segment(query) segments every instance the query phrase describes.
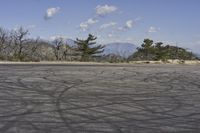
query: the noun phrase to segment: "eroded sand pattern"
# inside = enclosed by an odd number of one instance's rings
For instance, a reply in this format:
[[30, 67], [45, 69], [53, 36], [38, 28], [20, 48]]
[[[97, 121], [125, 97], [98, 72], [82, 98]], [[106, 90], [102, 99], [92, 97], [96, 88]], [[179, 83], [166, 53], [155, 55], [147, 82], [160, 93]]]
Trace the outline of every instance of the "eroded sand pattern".
[[79, 65], [11, 65], [0, 65], [0, 133], [138, 133], [181, 132], [179, 133], [190, 132], [195, 133], [200, 131], [200, 66], [163, 65], [137, 65], [127, 66]]

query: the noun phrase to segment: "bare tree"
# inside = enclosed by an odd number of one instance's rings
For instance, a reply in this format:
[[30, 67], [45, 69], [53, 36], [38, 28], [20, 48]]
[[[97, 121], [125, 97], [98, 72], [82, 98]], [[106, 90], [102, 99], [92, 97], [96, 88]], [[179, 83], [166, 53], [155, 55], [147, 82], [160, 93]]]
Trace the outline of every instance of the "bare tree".
[[9, 37], [8, 33], [5, 29], [1, 28], [0, 29], [0, 58], [2, 59], [6, 58], [4, 57], [5, 55], [5, 51], [6, 53], [5, 49], [8, 47], [9, 41]]
[[13, 54], [15, 59], [22, 61], [26, 55], [25, 51], [24, 53], [25, 49], [25, 45], [29, 43], [28, 42], [31, 40], [26, 37], [29, 35], [29, 31], [25, 29], [22, 27], [19, 28], [19, 29], [12, 31], [11, 35], [13, 43], [13, 46], [14, 54]]
[[64, 39], [62, 38], [57, 38], [52, 42], [53, 44], [53, 51], [56, 58], [56, 60], [61, 60], [62, 59], [62, 55], [63, 53], [61, 51], [62, 48], [64, 43]]
[[38, 55], [39, 57], [39, 51], [38, 51], [40, 43], [41, 43], [40, 40], [40, 38], [35, 38], [37, 39], [30, 39], [24, 49], [25, 49], [25, 52], [27, 56], [26, 55], [27, 60], [36, 61], [40, 60], [39, 59]]
[[71, 61], [71, 54], [70, 56], [71, 52], [71, 49], [69, 45], [68, 47], [67, 43], [65, 46], [64, 44], [63, 51], [63, 56], [64, 60], [67, 60], [67, 57], [70, 57], [69, 60]]

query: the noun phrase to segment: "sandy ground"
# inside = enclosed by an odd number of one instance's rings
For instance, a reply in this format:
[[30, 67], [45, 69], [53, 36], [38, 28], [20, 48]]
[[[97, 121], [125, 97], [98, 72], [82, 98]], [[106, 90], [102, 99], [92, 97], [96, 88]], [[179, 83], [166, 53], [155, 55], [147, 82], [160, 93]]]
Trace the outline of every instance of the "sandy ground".
[[200, 65], [120, 65], [116, 66], [106, 65], [92, 65], [84, 64], [80, 65], [74, 64], [69, 65], [49, 64], [0, 64], [0, 133], [161, 133], [172, 133], [177, 132], [184, 133], [196, 133], [200, 131]]
[[183, 64], [188, 65], [200, 65], [200, 61], [198, 60], [186, 60], [183, 62], [179, 60], [168, 60], [167, 62], [157, 61], [131, 61], [128, 63], [124, 62], [126, 63], [117, 63], [101, 62], [103, 63], [99, 62], [75, 62], [71, 61], [73, 62], [61, 61], [49, 61], [33, 62], [20, 62], [4, 61], [0, 61], [0, 64], [51, 64], [49, 65], [54, 64], [67, 64], [71, 65], [69, 64], [76, 65], [74, 64], [81, 65], [127, 65], [144, 64], [171, 64], [178, 65], [176, 64], [185, 65]]

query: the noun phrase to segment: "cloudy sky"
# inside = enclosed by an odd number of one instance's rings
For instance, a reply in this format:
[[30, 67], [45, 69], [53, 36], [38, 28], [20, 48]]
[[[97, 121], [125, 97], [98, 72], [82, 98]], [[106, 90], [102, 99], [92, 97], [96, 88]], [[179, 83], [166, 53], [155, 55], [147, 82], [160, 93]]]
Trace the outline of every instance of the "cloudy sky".
[[40, 36], [41, 38], [48, 39], [52, 39], [58, 36], [75, 39], [76, 37], [85, 38], [89, 32], [98, 36], [98, 43], [119, 42], [130, 42], [140, 46], [144, 38], [150, 38], [156, 41], [161, 41], [174, 44], [192, 49], [196, 52], [200, 51], [200, 0], [1, 0], [0, 7], [0, 26], [9, 29], [13, 29], [22, 26], [30, 30], [32, 37]]

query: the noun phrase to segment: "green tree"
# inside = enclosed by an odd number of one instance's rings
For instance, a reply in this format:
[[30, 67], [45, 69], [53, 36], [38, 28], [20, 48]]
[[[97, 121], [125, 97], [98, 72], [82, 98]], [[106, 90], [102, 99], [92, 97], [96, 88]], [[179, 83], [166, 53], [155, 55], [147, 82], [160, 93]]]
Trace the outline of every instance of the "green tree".
[[144, 53], [145, 55], [145, 59], [148, 60], [149, 58], [149, 53], [150, 55], [153, 51], [153, 40], [148, 39], [144, 39], [142, 46], [141, 44], [141, 49]]
[[137, 48], [137, 50], [134, 54], [129, 57], [129, 61], [132, 60], [157, 60], [168, 61], [166, 60], [171, 59], [188, 60], [197, 59], [199, 58], [190, 52], [192, 51], [187, 51], [186, 49], [179, 47], [176, 46], [164, 45], [164, 47], [162, 42], [158, 42], [154, 44], [153, 45], [153, 40], [147, 39], [145, 39], [143, 45], [142, 43], [141, 47]]
[[96, 44], [95, 40], [98, 38], [92, 35], [90, 33], [88, 37], [86, 40], [81, 40], [77, 38], [75, 42], [76, 43], [78, 47], [77, 48], [78, 52], [79, 50], [81, 54], [81, 61], [89, 61], [90, 58], [95, 55], [102, 53], [104, 50], [103, 51], [104, 46], [100, 45], [94, 45]]
[[164, 54], [164, 50], [163, 52], [164, 49], [162, 45], [164, 44], [162, 42], [158, 42], [156, 43], [155, 44], [155, 53], [156, 55], [155, 60], [164, 60], [164, 56], [163, 58]]

